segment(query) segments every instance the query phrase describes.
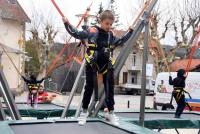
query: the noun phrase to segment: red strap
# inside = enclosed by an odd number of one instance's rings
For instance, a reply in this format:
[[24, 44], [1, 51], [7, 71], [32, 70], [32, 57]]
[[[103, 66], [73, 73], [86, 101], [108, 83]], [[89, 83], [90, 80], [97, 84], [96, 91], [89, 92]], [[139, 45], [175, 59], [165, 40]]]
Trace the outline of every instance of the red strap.
[[[69, 57], [69, 58], [66, 59], [65, 63], [67, 66], [67, 63], [71, 62], [74, 58], [75, 56], [74, 55], [76, 48], [77, 47], [75, 47]], [[80, 55], [80, 51], [79, 53], [76, 55]]]
[[189, 72], [193, 57], [193, 56], [195, 52], [198, 47], [198, 44], [199, 40], [198, 42], [200, 35], [200, 27], [199, 27], [196, 35], [193, 42], [193, 46], [192, 46], [188, 59], [189, 57], [188, 65], [187, 63], [186, 70], [186, 77], [187, 77]]
[[77, 63], [81, 65], [82, 63], [82, 57], [78, 56], [80, 57], [74, 57], [74, 59]]
[[[50, 66], [47, 71], [46, 75], [48, 75], [54, 68], [56, 64], [59, 60], [64, 51], [67, 47], [69, 44], [67, 42], [69, 42], [71, 40], [72, 36], [69, 38], [69, 39], [59, 53], [56, 57], [56, 58]], [[79, 27], [81, 23], [87, 15], [89, 11], [89, 10], [91, 7], [93, 3], [93, 0], [85, 12], [81, 19], [76, 27], [77, 29]], [[64, 15], [54, 0], [51, 0], [53, 4], [61, 16], [64, 17]]]
[[66, 43], [59, 53], [56, 57], [56, 58], [48, 69], [46, 74], [48, 75], [53, 69], [54, 68], [56, 64], [59, 60], [64, 51], [69, 45]]
[[56, 3], [55, 0], [51, 0], [51, 1], [61, 16], [64, 17], [64, 15]]

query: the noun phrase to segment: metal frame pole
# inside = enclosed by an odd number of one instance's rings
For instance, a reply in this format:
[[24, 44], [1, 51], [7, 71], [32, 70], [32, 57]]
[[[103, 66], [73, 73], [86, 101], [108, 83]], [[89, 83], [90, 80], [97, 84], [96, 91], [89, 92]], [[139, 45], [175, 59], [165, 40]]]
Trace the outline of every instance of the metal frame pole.
[[[144, 127], [144, 122], [145, 110], [145, 106], [146, 90], [146, 65], [148, 58], [148, 46], [149, 30], [149, 24], [148, 19], [146, 16], [146, 18], [145, 22], [144, 20], [145, 26], [144, 40], [143, 55], [142, 70], [141, 87], [141, 94], [140, 105], [140, 109], [139, 122], [140, 126]], [[148, 16], [148, 13], [144, 13], [147, 14], [145, 15]]]
[[84, 95], [85, 89], [86, 80], [84, 80], [84, 84], [81, 92], [80, 99], [77, 110], [76, 109], [75, 117], [78, 118], [80, 114], [82, 105], [82, 100]]
[[8, 85], [8, 83], [3, 72], [3, 70], [0, 70], [0, 92], [3, 96], [4, 101], [6, 104], [8, 108], [10, 113], [13, 120], [21, 120], [21, 116], [18, 109], [17, 108], [17, 107], [15, 103], [14, 98], [12, 94]]
[[1, 100], [0, 101], [0, 121], [2, 121], [6, 120], [6, 116], [4, 111], [3, 108]]

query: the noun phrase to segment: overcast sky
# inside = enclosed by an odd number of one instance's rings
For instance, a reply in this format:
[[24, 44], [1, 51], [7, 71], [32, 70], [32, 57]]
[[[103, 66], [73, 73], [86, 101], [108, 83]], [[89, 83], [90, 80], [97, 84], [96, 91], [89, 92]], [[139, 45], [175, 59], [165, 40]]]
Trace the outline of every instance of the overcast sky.
[[[57, 36], [57, 41], [61, 41], [61, 43], [63, 39], [63, 35], [64, 35], [66, 31], [65, 30], [60, 16], [56, 10], [53, 6], [51, 2], [51, 0], [18, 0], [21, 5], [31, 19], [33, 19], [32, 15], [36, 12], [43, 15], [44, 16], [43, 20], [50, 20], [59, 31], [59, 36]], [[127, 28], [134, 16], [136, 16], [140, 9], [143, 4], [143, 0], [115, 0], [116, 2], [115, 4], [117, 8], [117, 13], [119, 14], [121, 26], [117, 29], [120, 29], [127, 30]], [[84, 13], [86, 8], [91, 2], [91, 0], [55, 0], [65, 15], [73, 25], [77, 24], [79, 20], [80, 19], [75, 16], [77, 14]], [[98, 11], [99, 5], [102, 2], [104, 9], [108, 7], [110, 0], [94, 0], [94, 2], [91, 8], [91, 12], [89, 13], [94, 14]], [[163, 12], [167, 11], [167, 8], [171, 5], [173, 6], [172, 2], [174, 2], [174, 0], [162, 0], [158, 1], [159, 9], [163, 11]], [[171, 43], [170, 38], [166, 40], [168, 41], [163, 43]], [[168, 37], [172, 36], [169, 33]]]

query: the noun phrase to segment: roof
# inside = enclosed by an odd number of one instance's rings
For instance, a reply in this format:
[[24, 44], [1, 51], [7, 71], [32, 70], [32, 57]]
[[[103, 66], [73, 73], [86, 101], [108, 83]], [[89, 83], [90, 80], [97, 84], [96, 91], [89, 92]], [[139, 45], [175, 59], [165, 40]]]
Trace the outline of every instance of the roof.
[[4, 19], [9, 19], [16, 20], [20, 22], [30, 22], [30, 19], [29, 18], [21, 6], [18, 2], [17, 0], [0, 0], [0, 17], [2, 17]]
[[[169, 65], [170, 69], [170, 71], [174, 72], [180, 69], [186, 69], [189, 59], [182, 59], [180, 60], [176, 60]], [[192, 59], [192, 62], [190, 67], [189, 70], [192, 70], [196, 68], [200, 65], [200, 59]]]
[[[184, 58], [187, 52], [186, 48], [180, 48], [176, 49], [176, 57]], [[163, 48], [166, 53], [170, 53], [170, 52], [173, 48], [175, 46], [166, 45], [162, 45]], [[196, 49], [196, 50], [193, 56], [194, 59], [199, 58], [200, 58], [200, 49]]]
[[[77, 42], [73, 42], [69, 44], [68, 45], [64, 52], [63, 51], [63, 55], [68, 56], [72, 53], [72, 52], [78, 45], [78, 43]], [[55, 52], [53, 53], [58, 54], [65, 45], [66, 44], [60, 43], [54, 43], [54, 45], [50, 48], [52, 52]], [[76, 51], [78, 50], [77, 48]]]
[[24, 54], [26, 53], [18, 49], [15, 49], [5, 45], [5, 44], [0, 43], [0, 52], [4, 52], [3, 51], [1, 47], [2, 46], [7, 52], [8, 53], [22, 54]]

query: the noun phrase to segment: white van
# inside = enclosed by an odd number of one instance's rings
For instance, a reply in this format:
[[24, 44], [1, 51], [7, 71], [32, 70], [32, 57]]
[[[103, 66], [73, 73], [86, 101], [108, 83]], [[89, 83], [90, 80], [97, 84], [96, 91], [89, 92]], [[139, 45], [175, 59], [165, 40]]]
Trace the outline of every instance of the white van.
[[[173, 88], [173, 86], [171, 85], [169, 85], [169, 73], [167, 72], [162, 72], [157, 75], [157, 77], [155, 83], [154, 94], [155, 92], [154, 101], [154, 108], [157, 109], [157, 106], [162, 106], [162, 107], [162, 109], [165, 109], [163, 106], [166, 107], [166, 104], [168, 108], [171, 99]], [[189, 72], [189, 73], [186, 79], [186, 84], [185, 91], [189, 92], [192, 98], [191, 100], [188, 95], [189, 94], [185, 94], [186, 99], [189, 104], [192, 108], [192, 109], [196, 111], [200, 111], [200, 72]], [[171, 72], [172, 79], [173, 79], [177, 76], [177, 72]], [[176, 103], [174, 99], [173, 98], [172, 105], [175, 106], [176, 106]]]

